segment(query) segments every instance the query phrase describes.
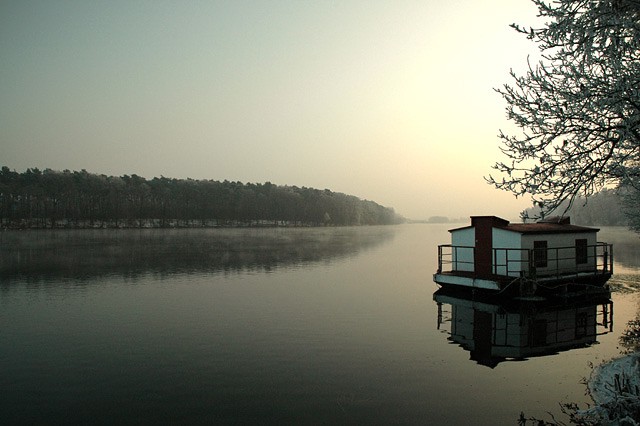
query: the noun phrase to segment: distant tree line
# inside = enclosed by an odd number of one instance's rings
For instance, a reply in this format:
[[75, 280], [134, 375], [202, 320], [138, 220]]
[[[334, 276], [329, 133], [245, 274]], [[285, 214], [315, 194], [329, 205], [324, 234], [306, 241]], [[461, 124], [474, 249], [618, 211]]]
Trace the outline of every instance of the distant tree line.
[[[568, 205], [567, 201], [561, 204], [552, 214], [554, 215], [558, 214], [571, 217], [571, 222], [575, 224], [587, 225], [610, 226], [630, 226], [630, 220], [624, 209], [624, 200], [620, 193], [621, 189], [604, 189], [592, 195], [587, 199], [580, 197], [576, 199], [570, 209], [565, 212]], [[540, 217], [541, 209], [536, 207], [532, 207], [523, 212], [523, 218], [531, 218]]]
[[427, 219], [421, 220], [407, 220], [407, 222], [414, 223], [423, 223], [436, 224], [457, 223], [465, 223], [470, 219], [467, 217], [457, 217], [435, 216], [431, 216]]
[[384, 207], [374, 202], [332, 191], [292, 186], [278, 186], [270, 183], [258, 184], [223, 181], [184, 179], [157, 177], [149, 180], [137, 175], [109, 176], [90, 173], [85, 170], [73, 171], [30, 168], [20, 173], [3, 166], [0, 172], [0, 228], [116, 227], [184, 227], [209, 226], [318, 226], [369, 225], [397, 223], [400, 219], [391, 208]]

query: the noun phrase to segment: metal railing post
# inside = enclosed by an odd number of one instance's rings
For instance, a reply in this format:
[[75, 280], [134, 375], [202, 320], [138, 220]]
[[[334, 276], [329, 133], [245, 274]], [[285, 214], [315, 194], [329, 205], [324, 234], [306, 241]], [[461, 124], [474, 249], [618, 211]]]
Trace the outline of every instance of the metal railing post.
[[457, 271], [458, 269], [458, 257], [459, 259], [458, 253], [457, 246], [452, 246], [452, 252], [451, 250], [452, 256], [452, 269], [453, 271]]
[[613, 246], [611, 243], [609, 246], [608, 244], [610, 263], [610, 273], [613, 274], [614, 265], [613, 254]]
[[528, 265], [529, 277], [535, 277], [536, 273], [536, 268], [534, 260], [533, 250], [529, 249], [528, 250]]

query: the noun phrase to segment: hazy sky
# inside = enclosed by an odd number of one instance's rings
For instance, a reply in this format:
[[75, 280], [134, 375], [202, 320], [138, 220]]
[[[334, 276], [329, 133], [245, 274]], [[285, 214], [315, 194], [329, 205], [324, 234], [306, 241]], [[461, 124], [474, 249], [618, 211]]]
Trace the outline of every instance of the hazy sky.
[[0, 163], [21, 172], [30, 167], [81, 170], [112, 175], [136, 174], [149, 178], [157, 176], [298, 185], [342, 192], [381, 203], [410, 218], [496, 214], [511, 219], [531, 203], [490, 187], [483, 179], [500, 156], [498, 130], [509, 128], [501, 97], [492, 90], [508, 80], [509, 68], [522, 69], [535, 46], [507, 26], [511, 23], [534, 24], [535, 10], [528, 0], [478, 0], [212, 1], [56, 1], [0, 0]]

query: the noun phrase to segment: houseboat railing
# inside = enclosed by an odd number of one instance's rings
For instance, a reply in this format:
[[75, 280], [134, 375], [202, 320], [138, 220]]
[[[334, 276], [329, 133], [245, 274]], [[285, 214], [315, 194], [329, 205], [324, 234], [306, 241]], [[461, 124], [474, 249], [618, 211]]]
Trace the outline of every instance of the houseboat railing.
[[450, 244], [438, 245], [438, 273], [447, 272], [470, 271], [474, 271], [474, 265], [475, 247], [471, 246], [455, 246]]
[[494, 275], [514, 276], [518, 276], [522, 275], [522, 270], [530, 274], [531, 270], [530, 266], [533, 261], [533, 250], [516, 248], [493, 248], [493, 256], [492, 271]]
[[493, 275], [515, 277], [520, 276], [558, 278], [573, 274], [613, 274], [613, 248], [611, 244], [599, 242], [579, 249], [575, 246], [553, 247], [544, 249], [502, 248], [492, 248], [492, 263], [490, 268], [476, 268], [475, 262], [476, 256], [476, 248], [472, 246], [456, 246], [448, 244], [438, 246], [438, 273], [446, 272], [475, 274], [476, 270], [490, 270]]

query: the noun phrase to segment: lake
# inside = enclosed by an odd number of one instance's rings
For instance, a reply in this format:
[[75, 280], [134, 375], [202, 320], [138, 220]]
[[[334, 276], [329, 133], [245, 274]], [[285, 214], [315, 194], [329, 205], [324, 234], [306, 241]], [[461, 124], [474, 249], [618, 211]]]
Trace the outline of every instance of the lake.
[[[437, 266], [437, 245], [450, 241], [447, 230], [458, 225], [416, 224], [378, 227], [226, 229], [17, 231], [0, 233], [0, 390], [0, 424], [471, 424], [478, 425], [517, 424], [519, 414], [551, 420], [547, 412], [563, 420], [559, 403], [590, 403], [583, 380], [590, 375], [591, 366], [618, 356], [627, 348], [619, 341], [629, 322], [640, 316], [640, 239], [624, 228], [603, 228], [598, 239], [614, 243], [615, 271], [611, 300], [585, 300], [553, 307], [543, 303], [523, 306], [476, 305], [463, 298], [433, 295], [438, 288], [431, 278]], [[491, 337], [535, 322], [538, 332], [523, 338], [519, 348], [491, 346]], [[491, 329], [485, 320], [494, 315], [507, 325]], [[539, 342], [554, 333], [554, 345]]]

